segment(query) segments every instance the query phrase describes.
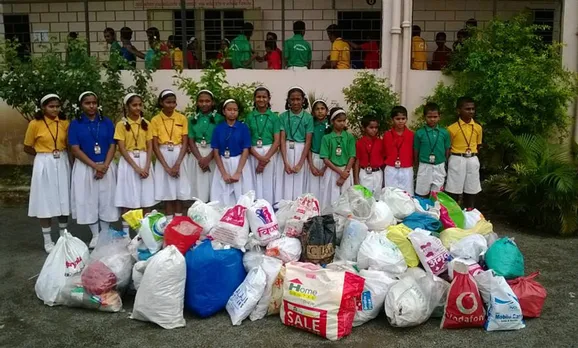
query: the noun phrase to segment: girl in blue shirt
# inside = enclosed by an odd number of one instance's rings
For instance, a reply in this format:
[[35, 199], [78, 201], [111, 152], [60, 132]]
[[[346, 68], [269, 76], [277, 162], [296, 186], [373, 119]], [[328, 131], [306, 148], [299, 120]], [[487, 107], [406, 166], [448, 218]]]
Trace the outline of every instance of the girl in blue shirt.
[[76, 219], [79, 225], [89, 225], [92, 235], [89, 247], [94, 248], [97, 242], [99, 233], [99, 220], [101, 229], [107, 231], [110, 223], [119, 220], [119, 210], [115, 205], [116, 166], [112, 161], [115, 155], [114, 128], [112, 121], [99, 113], [98, 98], [94, 92], [87, 91], [82, 93], [78, 99], [82, 112], [69, 126], [68, 138], [72, 153], [76, 159], [73, 166], [71, 189], [71, 203], [72, 217]]
[[237, 119], [240, 112], [239, 103], [233, 99], [228, 99], [223, 104], [221, 110], [225, 117], [225, 122], [220, 123], [214, 130], [211, 143], [214, 153], [214, 157], [218, 168], [221, 175], [213, 175], [211, 194], [211, 199], [220, 202], [226, 206], [231, 206], [235, 205], [240, 196], [253, 189], [252, 171], [247, 163], [251, 146], [251, 137], [249, 129], [245, 124], [238, 121]]

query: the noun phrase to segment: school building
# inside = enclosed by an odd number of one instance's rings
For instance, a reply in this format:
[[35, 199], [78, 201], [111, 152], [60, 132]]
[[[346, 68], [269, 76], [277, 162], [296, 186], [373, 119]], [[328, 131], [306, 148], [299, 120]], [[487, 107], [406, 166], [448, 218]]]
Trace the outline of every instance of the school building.
[[[546, 41], [564, 41], [563, 62], [570, 70], [578, 71], [578, 0], [547, 0], [533, 1], [511, 0], [144, 0], [106, 1], [84, 0], [71, 1], [21, 0], [1, 0], [0, 5], [0, 37], [16, 38], [26, 46], [22, 54], [41, 55], [49, 39], [54, 38], [60, 42], [59, 49], [65, 52], [67, 36], [73, 31], [89, 42], [90, 53], [105, 62], [108, 58], [109, 48], [104, 40], [103, 31], [107, 26], [116, 30], [119, 40], [121, 27], [129, 27], [134, 31], [132, 44], [143, 53], [149, 48], [145, 31], [148, 27], [158, 27], [162, 41], [174, 34], [179, 43], [195, 37], [198, 43], [195, 55], [202, 61], [214, 58], [218, 52], [222, 39], [232, 39], [241, 32], [243, 22], [251, 22], [255, 29], [250, 43], [257, 54], [265, 55], [265, 35], [270, 32], [277, 34], [277, 46], [282, 49], [282, 42], [293, 35], [292, 24], [299, 19], [306, 23], [305, 39], [312, 45], [312, 69], [307, 71], [265, 70], [267, 63], [255, 63], [252, 70], [227, 70], [227, 77], [230, 83], [259, 82], [269, 87], [272, 92], [272, 102], [274, 110], [282, 110], [286, 93], [289, 86], [298, 85], [333, 104], [345, 105], [342, 89], [349, 85], [363, 66], [363, 52], [352, 50], [352, 70], [320, 70], [330, 52], [331, 45], [325, 29], [332, 24], [337, 24], [343, 32], [343, 38], [356, 43], [376, 41], [380, 51], [380, 68], [372, 71], [376, 74], [388, 78], [394, 90], [399, 93], [402, 104], [412, 111], [423, 102], [423, 98], [430, 95], [439, 81], [451, 82], [438, 70], [411, 70], [411, 25], [419, 25], [427, 45], [429, 62], [436, 47], [435, 35], [443, 31], [447, 38], [447, 46], [451, 48], [459, 30], [464, 28], [467, 20], [474, 18], [481, 27], [494, 17], [507, 19], [523, 11], [529, 12], [534, 23], [548, 25], [549, 29], [540, 33]], [[22, 153], [22, 143], [26, 122], [5, 104], [0, 103], [0, 164], [28, 163], [28, 156]], [[154, 86], [159, 89], [172, 88], [174, 71], [162, 70], [154, 73]], [[185, 70], [184, 74], [194, 77], [200, 76], [201, 70]], [[183, 106], [190, 101], [183, 95], [179, 95], [179, 104]], [[578, 117], [578, 107], [568, 110]], [[124, 82], [131, 83], [126, 73]], [[143, 67], [140, 59], [136, 67]]]

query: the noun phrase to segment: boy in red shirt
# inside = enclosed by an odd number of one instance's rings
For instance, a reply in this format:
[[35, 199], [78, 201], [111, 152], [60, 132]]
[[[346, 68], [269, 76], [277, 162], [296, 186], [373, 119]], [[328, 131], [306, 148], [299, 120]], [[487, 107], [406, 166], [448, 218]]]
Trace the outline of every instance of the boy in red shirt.
[[383, 173], [381, 169], [383, 165], [383, 145], [382, 140], [378, 138], [377, 134], [379, 125], [377, 120], [371, 117], [367, 117], [362, 120], [362, 126], [364, 135], [356, 141], [356, 160], [354, 168], [354, 183], [361, 185], [369, 189], [375, 195], [381, 191], [383, 184]]
[[413, 147], [414, 133], [406, 127], [408, 113], [405, 107], [401, 106], [395, 106], [392, 110], [391, 115], [393, 122], [393, 128], [385, 133], [383, 139], [384, 153], [385, 159], [384, 182], [386, 187], [395, 187], [403, 190], [414, 196], [413, 166]]
[[264, 57], [267, 61], [268, 69], [271, 70], [278, 70], [282, 69], [282, 60], [281, 62], [282, 57], [279, 50], [278, 50], [276, 46], [276, 42], [271, 40], [267, 40], [265, 45], [267, 52], [266, 56]]

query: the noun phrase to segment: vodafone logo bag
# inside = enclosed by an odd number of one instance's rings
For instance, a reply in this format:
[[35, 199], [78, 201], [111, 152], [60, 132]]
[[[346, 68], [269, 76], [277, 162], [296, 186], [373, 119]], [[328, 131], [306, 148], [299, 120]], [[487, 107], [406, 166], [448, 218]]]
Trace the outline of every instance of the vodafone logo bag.
[[474, 327], [481, 327], [484, 325], [485, 315], [483, 304], [478, 287], [473, 277], [468, 271], [468, 266], [459, 262], [454, 265], [454, 278], [450, 286], [443, 317], [441, 324], [441, 328], [452, 329]]
[[324, 269], [319, 266], [308, 263], [291, 262], [286, 265], [286, 274], [284, 283], [283, 299], [280, 316], [283, 323], [288, 326], [293, 326], [316, 334], [333, 341], [337, 340], [351, 333], [353, 322], [364, 285], [364, 278], [349, 272], [330, 269]]

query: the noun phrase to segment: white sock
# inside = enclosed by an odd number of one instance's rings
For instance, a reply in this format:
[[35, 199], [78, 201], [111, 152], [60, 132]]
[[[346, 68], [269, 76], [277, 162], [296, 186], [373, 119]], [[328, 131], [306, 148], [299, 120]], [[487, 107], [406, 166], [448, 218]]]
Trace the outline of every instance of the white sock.
[[44, 239], [44, 244], [48, 244], [52, 243], [51, 234], [51, 228], [49, 227], [47, 228], [42, 228], [42, 232]]
[[109, 222], [101, 221], [100, 222], [100, 230], [101, 232], [105, 231], [103, 232], [108, 232], [109, 228], [110, 228], [110, 224]]
[[123, 221], [122, 224], [122, 228], [123, 232], [128, 234], [129, 232], [129, 226], [127, 222], [125, 221]]
[[175, 213], [175, 216], [182, 216], [182, 213]]
[[95, 224], [90, 224], [89, 227], [92, 233], [93, 238], [94, 238], [98, 237], [99, 233], [99, 227], [98, 223], [93, 223]]
[[67, 227], [67, 223], [66, 222], [64, 223], [59, 222], [59, 230], [60, 236], [63, 236], [64, 232], [65, 231]]

